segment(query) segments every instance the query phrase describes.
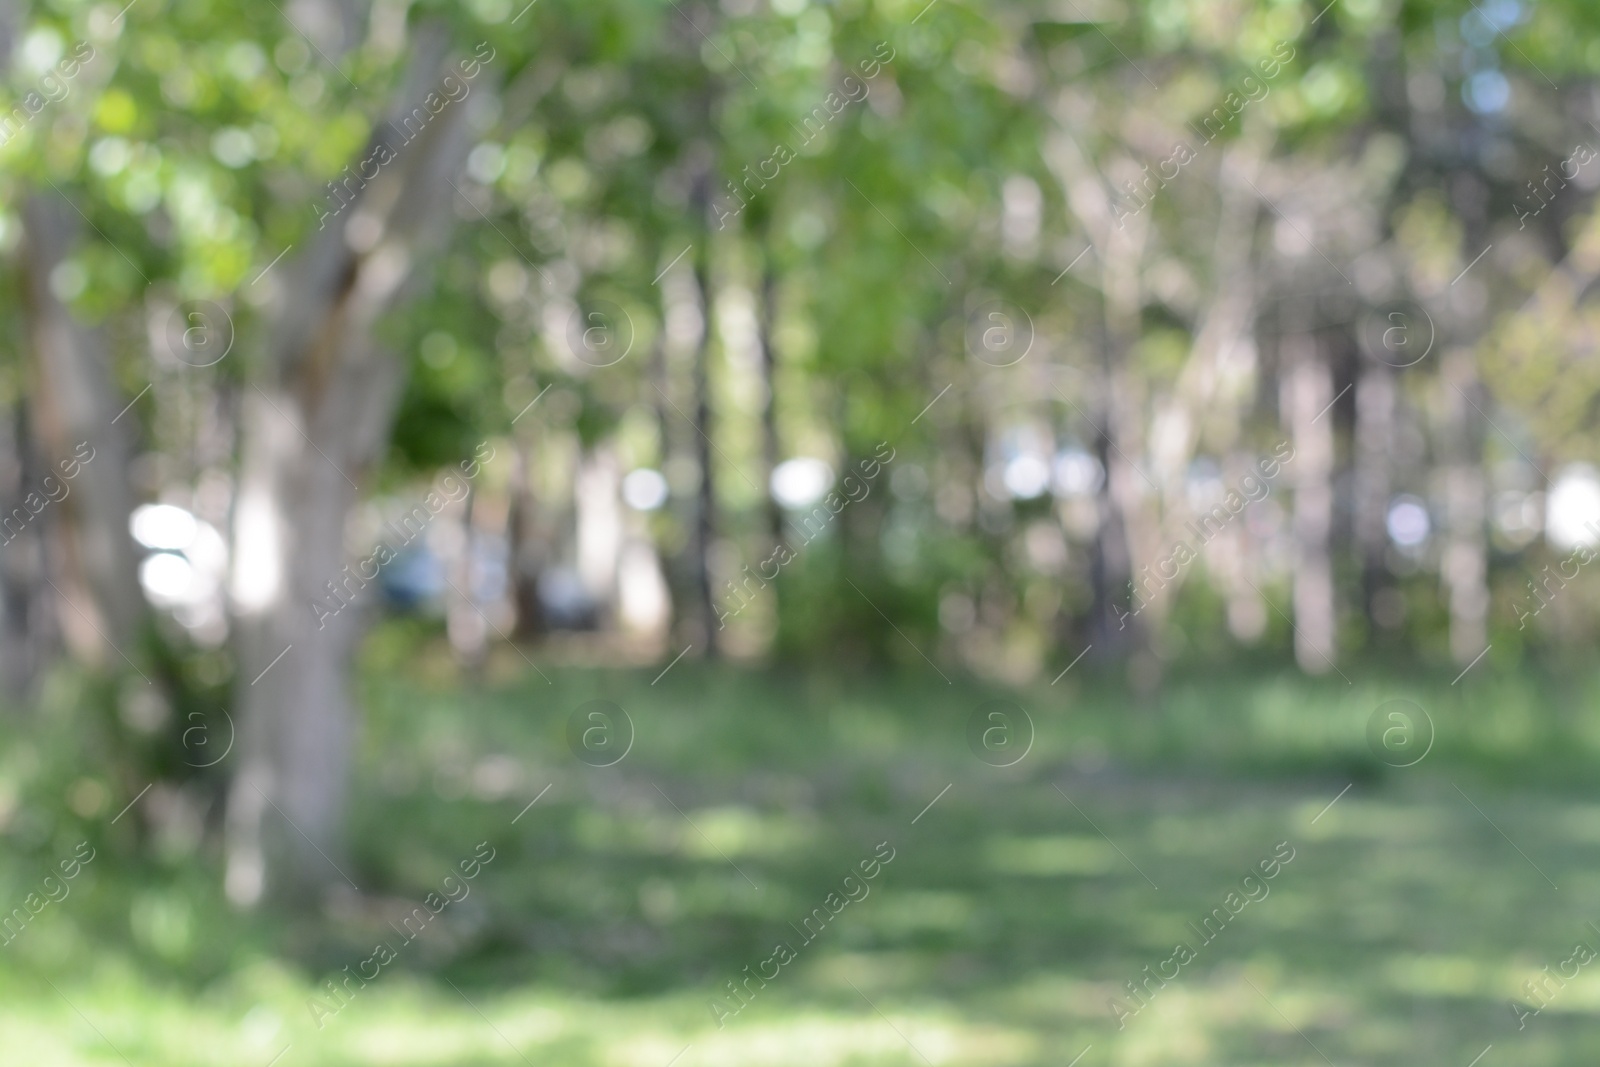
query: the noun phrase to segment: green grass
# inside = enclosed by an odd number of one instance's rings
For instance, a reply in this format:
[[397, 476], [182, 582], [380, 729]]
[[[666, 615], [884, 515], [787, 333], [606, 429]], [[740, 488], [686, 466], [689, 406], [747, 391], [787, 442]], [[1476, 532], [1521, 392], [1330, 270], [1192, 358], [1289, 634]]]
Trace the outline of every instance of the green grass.
[[[213, 836], [138, 822], [173, 808], [169, 797], [110, 828], [122, 792], [95, 818], [76, 817], [51, 781], [79, 781], [84, 766], [61, 767], [43, 727], [7, 746], [0, 782], [10, 791], [0, 883], [8, 908], [84, 835], [101, 851], [72, 886], [0, 954], [0, 1064], [263, 1067], [288, 1045], [279, 1065], [601, 1065], [840, 1064], [1064, 1065], [1091, 1045], [1080, 1065], [1431, 1064], [1464, 1066], [1493, 1042], [1483, 1065], [1591, 1064], [1600, 1052], [1600, 962], [1583, 969], [1519, 1033], [1509, 1003], [1523, 982], [1600, 938], [1600, 806], [1583, 787], [1600, 741], [1594, 681], [1481, 671], [1452, 687], [1449, 677], [1307, 681], [1290, 672], [1172, 678], [1160, 698], [1142, 705], [1083, 664], [1057, 685], [1010, 696], [1031, 714], [1037, 733], [1029, 755], [1011, 768], [987, 767], [967, 749], [967, 717], [996, 692], [965, 680], [706, 668], [685, 660], [653, 687], [654, 672], [551, 670], [548, 685], [508, 652], [480, 689], [466, 690], [441, 658], [376, 642], [366, 665], [364, 749], [347, 872], [361, 887], [308, 914], [234, 914], [220, 897]], [[309, 1005], [321, 980], [363, 959], [482, 840], [497, 850], [470, 888], [337, 1014], [317, 1022]], [[1365, 745], [1371, 710], [1397, 696], [1422, 704], [1437, 729], [1433, 750], [1414, 768], [1386, 768]], [[613, 768], [587, 767], [566, 748], [566, 716], [596, 696], [621, 704], [636, 727], [632, 751]], [[1189, 931], [1285, 840], [1296, 856], [1208, 945]], [[807, 945], [793, 928], [885, 841], [895, 858]], [[1171, 955], [1181, 939], [1198, 954], [1120, 1031], [1107, 1002]], [[784, 940], [797, 957], [719, 1029], [710, 1002]]]

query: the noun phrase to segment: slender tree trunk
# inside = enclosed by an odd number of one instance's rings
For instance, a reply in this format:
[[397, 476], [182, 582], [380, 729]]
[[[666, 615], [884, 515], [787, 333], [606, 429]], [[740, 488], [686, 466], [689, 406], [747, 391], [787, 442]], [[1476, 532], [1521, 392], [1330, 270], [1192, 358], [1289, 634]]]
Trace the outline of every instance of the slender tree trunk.
[[[1181, 564], [1175, 572], [1163, 573], [1163, 561], [1190, 539], [1189, 481], [1186, 474], [1202, 436], [1217, 450], [1234, 454], [1243, 422], [1243, 408], [1256, 395], [1257, 349], [1255, 341], [1257, 270], [1254, 255], [1254, 236], [1261, 203], [1250, 176], [1259, 171], [1264, 149], [1259, 136], [1248, 136], [1225, 152], [1218, 169], [1219, 207], [1212, 263], [1212, 296], [1198, 314], [1189, 354], [1173, 387], [1157, 402], [1149, 431], [1150, 473], [1159, 486], [1160, 518], [1152, 521], [1160, 536], [1152, 550], [1155, 581], [1147, 581], [1141, 570], [1142, 620], [1156, 643], [1162, 639], [1174, 600], [1191, 570]], [[1240, 531], [1230, 531], [1209, 564], [1230, 603], [1230, 621], [1248, 635], [1263, 608], [1258, 594], [1244, 579], [1232, 550], [1246, 540]], [[1230, 465], [1250, 474], [1251, 460], [1234, 455]]]
[[1486, 489], [1482, 465], [1482, 434], [1478, 415], [1466, 398], [1477, 389], [1476, 369], [1469, 349], [1451, 349], [1441, 362], [1441, 393], [1447, 415], [1443, 445], [1448, 458], [1445, 473], [1446, 497], [1445, 545], [1439, 566], [1449, 605], [1449, 641], [1452, 659], [1464, 667], [1482, 652], [1487, 643], [1487, 618], [1490, 598], [1487, 584]]
[[[1127, 586], [1142, 614], [1118, 618], [1122, 649], [1130, 656], [1130, 678], [1141, 695], [1151, 695], [1160, 685], [1160, 661], [1152, 654], [1161, 637], [1161, 608], [1145, 583], [1160, 551], [1160, 534], [1156, 512], [1158, 488], [1148, 483], [1149, 474], [1136, 458], [1146, 455], [1142, 413], [1145, 405], [1131, 365], [1139, 334], [1138, 247], [1129, 242], [1115, 241], [1107, 255], [1104, 308], [1106, 328], [1104, 433], [1108, 434], [1107, 487], [1122, 534]], [[1143, 608], [1153, 603], [1156, 609], [1144, 615]]]
[[1355, 479], [1355, 538], [1362, 568], [1363, 603], [1370, 628], [1380, 625], [1374, 611], [1375, 597], [1387, 583], [1385, 558], [1387, 546], [1386, 519], [1390, 488], [1390, 468], [1393, 449], [1396, 402], [1395, 376], [1391, 369], [1375, 360], [1364, 360], [1356, 388]]
[[[46, 610], [42, 529], [31, 524], [15, 529], [7, 525], [0, 529], [0, 692], [20, 705], [29, 693], [53, 641], [58, 637], [54, 620]], [[18, 402], [0, 421], [0, 522], [26, 512], [25, 495], [43, 486], [29, 433], [26, 403]]]
[[711, 401], [709, 379], [709, 366], [713, 326], [713, 304], [710, 271], [710, 245], [708, 220], [710, 211], [709, 165], [696, 181], [693, 199], [695, 217], [701, 220], [700, 235], [694, 254], [694, 273], [701, 315], [702, 326], [693, 356], [694, 415], [696, 459], [700, 474], [695, 522], [695, 552], [694, 586], [697, 604], [702, 620], [705, 655], [714, 659], [720, 651], [719, 626], [715, 609], [714, 578], [711, 556], [716, 539], [716, 504], [714, 454], [712, 446]]
[[459, 554], [456, 560], [445, 563], [455, 571], [445, 597], [447, 608], [447, 635], [458, 660], [472, 680], [480, 680], [488, 652], [489, 624], [477, 599], [475, 573], [478, 544], [476, 522], [477, 486], [470, 482], [459, 519], [460, 527]]
[[[1139, 273], [1149, 220], [1140, 215], [1125, 226], [1114, 224], [1110, 185], [1073, 135], [1070, 108], [1059, 112], [1060, 130], [1046, 139], [1043, 156], [1058, 178], [1069, 207], [1086, 228], [1100, 264], [1100, 403], [1096, 412], [1095, 451], [1105, 475], [1090, 573], [1095, 603], [1090, 627], [1098, 657], [1147, 651], [1148, 636], [1132, 605], [1122, 608], [1141, 563], [1153, 562], [1159, 537], [1152, 506], [1145, 498], [1145, 476], [1130, 457], [1142, 454], [1142, 423], [1128, 363], [1139, 335], [1142, 301]], [[1158, 683], [1159, 665], [1148, 656], [1140, 656], [1135, 681], [1147, 693]]]
[[516, 444], [512, 478], [508, 538], [509, 579], [516, 617], [515, 633], [518, 638], [538, 638], [546, 629], [543, 608], [538, 593], [538, 576], [542, 566], [542, 542], [537, 535], [536, 509], [537, 503], [532, 484], [531, 446], [519, 440]]
[[59, 193], [29, 197], [23, 211], [28, 246], [26, 290], [34, 385], [33, 417], [43, 471], [59, 478], [63, 462], [88, 455], [52, 517], [61, 534], [52, 553], [59, 564], [53, 590], [60, 603], [57, 613], [69, 649], [90, 662], [120, 669], [124, 660], [131, 664], [148, 615], [136, 576], [136, 552], [127, 524], [133, 505], [125, 422], [119, 425], [121, 402], [112, 379], [109, 354], [103, 335], [79, 324], [50, 288], [49, 277], [68, 253], [76, 233], [76, 211]]
[[771, 491], [771, 475], [780, 461], [780, 443], [777, 421], [778, 399], [777, 364], [774, 338], [777, 292], [777, 275], [770, 248], [765, 251], [757, 325], [762, 375], [765, 387], [765, 394], [762, 412], [762, 439], [764, 466], [767, 478], [764, 493], [766, 522], [772, 547], [784, 542], [784, 518], [781, 507]]
[[[686, 425], [682, 409], [672, 399], [682, 360], [694, 358], [670, 338], [661, 338], [654, 346], [648, 371], [662, 448], [661, 466], [672, 490], [665, 505], [681, 528], [693, 530], [699, 502], [688, 500], [671, 484], [680, 471], [693, 466], [696, 461], [692, 427]], [[678, 549], [662, 561], [673, 613], [668, 629], [677, 628], [676, 640], [698, 644], [701, 631], [699, 587], [697, 581], [699, 555], [694, 537], [684, 538]], [[686, 280], [679, 266], [662, 277], [663, 318], [692, 300], [692, 270]]]
[[[1245, 644], [1254, 644], [1263, 636], [1268, 620], [1268, 608], [1260, 589], [1260, 552], [1246, 519], [1242, 515], [1228, 523], [1206, 543], [1203, 553], [1209, 573], [1213, 574], [1221, 592], [1227, 602], [1226, 614], [1229, 631], [1235, 639]], [[1242, 451], [1231, 456], [1223, 468], [1225, 484], [1238, 487], [1245, 477], [1257, 475], [1256, 456]]]
[[1294, 541], [1293, 610], [1296, 660], [1305, 672], [1319, 675], [1336, 666], [1336, 617], [1330, 545], [1332, 506], [1333, 437], [1331, 416], [1325, 411], [1332, 398], [1331, 374], [1315, 337], [1308, 332], [1296, 331], [1283, 338], [1281, 351], [1282, 395], [1281, 404], [1293, 437], [1294, 459], [1290, 467], [1294, 486], [1293, 525]]
[[1389, 513], [1389, 464], [1394, 448], [1395, 404], [1395, 373], [1377, 360], [1366, 360], [1362, 367], [1362, 375], [1355, 385], [1355, 543], [1362, 559], [1362, 590], [1369, 618], [1373, 609], [1373, 598], [1385, 580], [1384, 552], [1387, 546], [1386, 518]]
[[576, 515], [576, 562], [579, 575], [596, 608], [597, 627], [604, 631], [614, 630], [617, 623], [620, 557], [625, 540], [624, 522], [620, 494], [620, 474], [617, 456], [609, 446], [601, 445], [579, 456], [574, 486], [574, 504]]
[[[1099, 649], [1100, 658], [1110, 658], [1136, 642], [1126, 627], [1138, 625], [1130, 605], [1124, 606], [1122, 598], [1131, 585], [1132, 574], [1127, 532], [1112, 484], [1113, 465], [1118, 462], [1114, 452], [1115, 444], [1108, 429], [1112, 422], [1109, 399], [1098, 409], [1093, 449], [1104, 476], [1097, 498], [1098, 518], [1092, 547], [1090, 569], [1092, 598], [1091, 643]], [[1106, 380], [1110, 377], [1109, 367], [1103, 362], [1102, 367]], [[1103, 386], [1103, 393], [1109, 393], [1108, 387]]]

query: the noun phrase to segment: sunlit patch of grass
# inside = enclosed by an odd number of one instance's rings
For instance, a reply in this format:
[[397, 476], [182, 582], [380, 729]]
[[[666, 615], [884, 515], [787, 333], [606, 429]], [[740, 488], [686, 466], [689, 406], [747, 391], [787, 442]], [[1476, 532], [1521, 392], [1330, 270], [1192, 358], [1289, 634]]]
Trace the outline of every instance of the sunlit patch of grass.
[[1460, 954], [1445, 955], [1441, 954], [1407, 953], [1394, 955], [1381, 966], [1382, 982], [1398, 994], [1409, 995], [1465, 997], [1479, 995], [1492, 996], [1502, 992], [1499, 971], [1484, 961]]
[[974, 895], [954, 892], [909, 889], [894, 892], [890, 906], [876, 910], [866, 920], [874, 930], [888, 937], [908, 937], [920, 932], [959, 932], [975, 918], [981, 904]]
[[[1040, 1049], [1037, 1038], [1023, 1031], [964, 1020], [949, 1012], [904, 1009], [885, 1002], [867, 1013], [808, 1011], [774, 1020], [754, 1019], [748, 1023], [730, 1023], [725, 1029], [699, 1036], [679, 1064], [691, 1067], [743, 1067], [752, 1063], [773, 1067], [839, 1067], [854, 1063], [1007, 1065], [1036, 1062]], [[621, 1056], [612, 1061], [621, 1067], [657, 1067], [645, 1058]]]
[[377, 1067], [431, 1067], [462, 1062], [516, 1062], [522, 1053], [538, 1055], [572, 1035], [583, 1012], [575, 1005], [559, 1002], [532, 1002], [525, 996], [514, 997], [511, 1004], [478, 991], [476, 996], [431, 984], [407, 982], [385, 991], [369, 1011], [334, 1042], [350, 1062]]
[[791, 817], [778, 813], [758, 812], [746, 807], [719, 806], [686, 812], [682, 821], [689, 824], [692, 832], [683, 838], [681, 847], [687, 854], [701, 859], [725, 855], [784, 855], [812, 845], [815, 837], [814, 830]]

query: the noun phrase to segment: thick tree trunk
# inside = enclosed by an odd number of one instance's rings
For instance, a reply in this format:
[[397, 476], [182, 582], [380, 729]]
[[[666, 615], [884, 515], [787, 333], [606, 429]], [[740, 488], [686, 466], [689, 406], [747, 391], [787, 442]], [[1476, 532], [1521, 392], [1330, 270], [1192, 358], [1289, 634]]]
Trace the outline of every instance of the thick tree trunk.
[[[237, 904], [252, 905], [263, 895], [269, 868], [280, 868], [285, 891], [303, 891], [340, 878], [337, 867], [353, 729], [347, 672], [362, 612], [371, 598], [343, 580], [345, 518], [358, 493], [344, 471], [356, 476], [365, 466], [349, 447], [337, 447], [328, 415], [309, 419], [289, 389], [271, 386], [246, 397], [243, 422], [244, 452], [235, 519], [234, 634], [239, 671], [235, 708], [240, 727], [240, 764], [230, 797], [227, 893]], [[325, 586], [334, 580], [351, 606], [341, 607]], [[349, 415], [359, 396], [338, 405]], [[328, 616], [316, 608], [319, 603], [340, 609]]]
[[[238, 672], [235, 713], [240, 724], [239, 767], [229, 799], [227, 892], [238, 905], [254, 904], [268, 891], [301, 894], [347, 879], [339, 863], [354, 726], [348, 672], [361, 615], [374, 598], [370, 570], [345, 569], [344, 533], [360, 480], [381, 453], [398, 398], [403, 373], [398, 359], [373, 343], [372, 328], [447, 215], [453, 192], [449, 183], [465, 148], [463, 105], [445, 110], [411, 140], [393, 146], [393, 157], [322, 230], [276, 297], [278, 332], [271, 342], [264, 374], [245, 394], [241, 469], [235, 516], [233, 594]], [[397, 115], [407, 112], [438, 78], [446, 43], [435, 34], [422, 41]], [[377, 150], [380, 132], [361, 158]]]

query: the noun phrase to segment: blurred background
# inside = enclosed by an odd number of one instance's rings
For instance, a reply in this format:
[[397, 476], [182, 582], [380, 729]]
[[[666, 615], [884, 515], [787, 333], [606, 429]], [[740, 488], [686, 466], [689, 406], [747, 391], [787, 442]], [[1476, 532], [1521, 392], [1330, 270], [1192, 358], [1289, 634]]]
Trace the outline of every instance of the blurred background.
[[1588, 788], [1600, 749], [1600, 586], [1600, 304], [1600, 11], [1575, 0], [476, 0], [0, 1], [0, 1061], [57, 1065], [782, 1065], [1591, 1064], [1600, 1049], [1600, 805]]

